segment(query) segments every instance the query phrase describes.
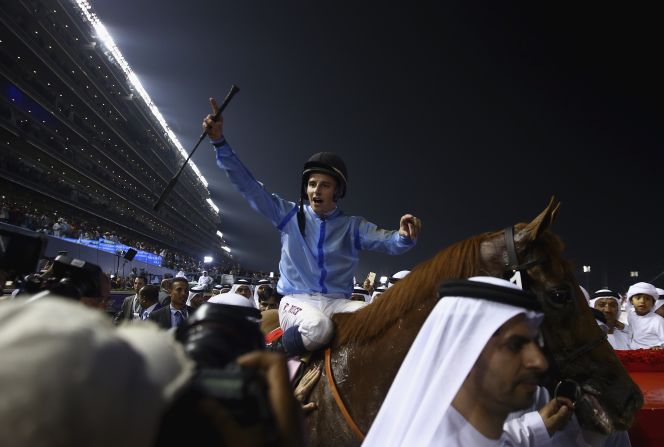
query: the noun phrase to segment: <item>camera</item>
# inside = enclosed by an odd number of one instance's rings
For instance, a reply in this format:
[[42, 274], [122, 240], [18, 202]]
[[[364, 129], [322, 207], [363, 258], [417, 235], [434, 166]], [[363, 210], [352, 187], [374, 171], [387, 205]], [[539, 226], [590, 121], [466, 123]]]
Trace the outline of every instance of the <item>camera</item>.
[[267, 395], [267, 386], [265, 380], [259, 372], [250, 368], [243, 368], [235, 363], [229, 363], [225, 368], [205, 368], [198, 371], [192, 384], [202, 395], [216, 399], [230, 414], [240, 426], [246, 427], [258, 424], [273, 424], [272, 414]]
[[14, 279], [18, 276], [20, 276], [35, 272], [39, 261], [42, 257], [46, 247], [47, 237], [44, 233], [35, 232], [27, 229], [4, 223], [0, 223], [0, 271], [4, 272], [8, 275], [8, 279]]
[[42, 274], [33, 273], [26, 276], [18, 284], [23, 293], [34, 295], [47, 290], [51, 293], [47, 295], [39, 295], [39, 299], [51, 294], [79, 301], [82, 297], [94, 298], [101, 298], [103, 292], [101, 284], [101, 277], [103, 273], [99, 266], [71, 257], [60, 255], [55, 258], [48, 270]]
[[276, 445], [277, 431], [267, 392], [267, 385], [262, 373], [251, 368], [244, 368], [233, 362], [237, 357], [247, 352], [264, 349], [263, 336], [259, 328], [260, 312], [254, 308], [212, 303], [204, 303], [193, 313], [185, 323], [176, 330], [176, 339], [182, 343], [187, 354], [193, 359], [197, 366], [197, 371], [190, 384], [191, 389], [195, 394], [215, 399], [233, 418], [239, 426], [249, 429], [253, 427], [261, 431], [266, 445]]

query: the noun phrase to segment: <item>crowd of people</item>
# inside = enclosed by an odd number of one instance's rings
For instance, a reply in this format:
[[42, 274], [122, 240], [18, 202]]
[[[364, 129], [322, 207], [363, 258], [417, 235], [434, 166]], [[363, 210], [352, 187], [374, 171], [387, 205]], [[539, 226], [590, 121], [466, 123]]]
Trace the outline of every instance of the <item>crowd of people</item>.
[[[197, 259], [191, 256], [177, 252], [147, 241], [139, 240], [124, 233], [116, 228], [111, 228], [100, 222], [93, 221], [91, 217], [85, 217], [75, 214], [69, 209], [66, 215], [61, 211], [52, 207], [47, 209], [34, 207], [34, 205], [5, 197], [0, 203], [0, 221], [36, 231], [40, 231], [56, 237], [91, 240], [105, 240], [118, 243], [157, 255], [162, 257], [162, 267], [173, 269], [182, 269], [188, 272], [197, 272], [203, 263], [203, 259]], [[237, 266], [229, 265], [211, 266], [221, 272], [228, 272], [232, 269], [238, 270]]]
[[[196, 445], [300, 446], [308, 443], [303, 415], [317, 410], [317, 402], [308, 398], [322, 375], [320, 368], [307, 368], [314, 352], [328, 347], [336, 332], [333, 314], [363, 312], [391, 303], [388, 289], [411, 275], [407, 269], [394, 274], [383, 284], [370, 277], [359, 283], [354, 276], [361, 250], [378, 251], [397, 256], [413, 248], [423, 227], [420, 218], [405, 213], [394, 230], [381, 229], [364, 218], [342, 214], [338, 202], [347, 192], [347, 169], [341, 157], [328, 151], [312, 155], [303, 166], [297, 201], [288, 201], [266, 191], [242, 162], [226, 140], [216, 102], [211, 99], [212, 113], [202, 123], [215, 149], [217, 163], [246, 200], [281, 232], [281, 259], [277, 276], [205, 267], [196, 261], [188, 268], [181, 258], [175, 275], [165, 275], [157, 285], [135, 270], [128, 277], [134, 293], [125, 297], [119, 309], [108, 318], [111, 279], [96, 266], [78, 263], [66, 257], [57, 258], [42, 273], [29, 275], [0, 306], [0, 396], [0, 446], [66, 445], [127, 446]], [[438, 288], [434, 307], [422, 322], [373, 421], [368, 421], [365, 446], [458, 446], [631, 445], [626, 431], [597, 434], [581, 426], [575, 415], [575, 397], [551, 392], [542, 384], [550, 365], [542, 350], [540, 329], [544, 316], [542, 304], [520, 286], [500, 278], [479, 276], [444, 283]], [[604, 288], [586, 297], [588, 304], [614, 350], [664, 348], [663, 292], [649, 283], [635, 283], [624, 296]], [[102, 237], [101, 230], [62, 215], [54, 216], [2, 204], [1, 221], [54, 234]], [[127, 278], [114, 278], [116, 284], [127, 286]]]

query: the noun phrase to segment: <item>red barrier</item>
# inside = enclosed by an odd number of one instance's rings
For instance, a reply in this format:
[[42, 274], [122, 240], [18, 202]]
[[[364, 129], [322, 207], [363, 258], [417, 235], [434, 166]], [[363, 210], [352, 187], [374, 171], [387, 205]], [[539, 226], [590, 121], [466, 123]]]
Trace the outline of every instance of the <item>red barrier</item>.
[[635, 421], [629, 432], [630, 440], [633, 447], [659, 447], [664, 446], [664, 349], [652, 350], [616, 351], [618, 357], [641, 390], [644, 396], [644, 404], [642, 408], [637, 414]]

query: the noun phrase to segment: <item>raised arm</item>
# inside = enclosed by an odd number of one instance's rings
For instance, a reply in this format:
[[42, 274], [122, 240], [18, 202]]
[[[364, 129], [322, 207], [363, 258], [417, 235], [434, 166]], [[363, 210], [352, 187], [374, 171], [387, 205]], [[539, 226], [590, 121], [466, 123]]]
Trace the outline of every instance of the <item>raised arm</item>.
[[212, 113], [206, 116], [202, 125], [215, 148], [217, 165], [225, 171], [233, 184], [249, 203], [251, 207], [266, 217], [273, 225], [278, 227], [284, 218], [296, 205], [266, 191], [262, 184], [256, 180], [248, 169], [239, 159], [224, 137], [223, 132], [223, 117], [219, 116], [218, 120], [213, 119], [218, 110], [218, 106], [215, 98], [210, 98]]

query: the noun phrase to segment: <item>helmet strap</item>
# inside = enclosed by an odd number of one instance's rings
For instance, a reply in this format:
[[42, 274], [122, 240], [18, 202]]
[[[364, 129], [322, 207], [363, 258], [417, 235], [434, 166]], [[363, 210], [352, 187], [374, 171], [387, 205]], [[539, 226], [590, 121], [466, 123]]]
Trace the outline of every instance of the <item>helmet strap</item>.
[[298, 226], [301, 234], [304, 238], [305, 232], [305, 225], [304, 204], [304, 200], [302, 196], [301, 195], [300, 200], [299, 209], [297, 213]]

